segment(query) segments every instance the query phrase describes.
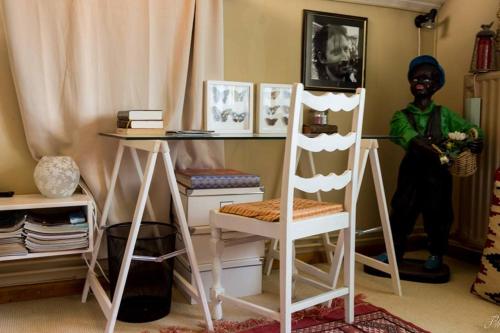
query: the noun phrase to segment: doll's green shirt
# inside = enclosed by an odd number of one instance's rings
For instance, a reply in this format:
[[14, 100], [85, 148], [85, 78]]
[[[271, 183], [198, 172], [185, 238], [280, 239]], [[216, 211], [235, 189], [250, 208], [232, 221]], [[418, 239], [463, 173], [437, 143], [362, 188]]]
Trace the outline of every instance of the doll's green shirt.
[[[411, 103], [405, 108], [414, 115], [417, 130], [415, 130], [404, 113], [403, 110], [395, 112], [390, 123], [390, 135], [398, 138], [391, 140], [407, 150], [410, 142], [416, 135], [424, 135], [431, 113], [435, 106], [433, 101], [424, 111], [422, 111]], [[448, 138], [448, 133], [457, 131], [466, 133], [472, 128], [476, 128], [478, 131], [480, 139], [483, 137], [483, 133], [481, 129], [467, 121], [451, 110], [444, 106], [441, 106], [441, 130], [444, 138]]]

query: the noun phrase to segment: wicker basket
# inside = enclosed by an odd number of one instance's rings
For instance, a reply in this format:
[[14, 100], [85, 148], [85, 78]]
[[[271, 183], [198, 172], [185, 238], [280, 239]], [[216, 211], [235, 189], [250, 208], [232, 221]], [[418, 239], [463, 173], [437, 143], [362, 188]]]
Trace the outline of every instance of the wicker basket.
[[476, 172], [477, 168], [477, 155], [473, 153], [469, 150], [465, 150], [457, 156], [457, 157], [453, 162], [449, 169], [451, 174], [458, 177], [467, 177], [472, 175]]
[[[477, 154], [472, 153], [469, 149], [466, 149], [457, 156], [452, 162], [449, 168], [451, 174], [458, 177], [467, 177], [473, 175], [477, 170]], [[475, 128], [471, 128], [469, 135], [474, 139], [478, 139], [478, 132]], [[432, 144], [432, 146], [440, 155], [444, 154], [436, 145]]]

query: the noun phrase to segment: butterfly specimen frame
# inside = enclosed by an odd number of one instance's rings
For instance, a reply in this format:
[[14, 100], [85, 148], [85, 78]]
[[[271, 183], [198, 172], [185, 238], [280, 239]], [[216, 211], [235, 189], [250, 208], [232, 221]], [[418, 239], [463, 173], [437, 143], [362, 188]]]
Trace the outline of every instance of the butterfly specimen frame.
[[253, 83], [249, 82], [221, 81], [213, 81], [209, 80], [204, 82], [204, 126], [206, 130], [212, 130], [218, 133], [253, 133]]
[[257, 105], [258, 105], [256, 117], [256, 132], [262, 134], [282, 134], [286, 136], [287, 131], [289, 108], [290, 109], [292, 85], [290, 84], [278, 84], [260, 83], [257, 87]]

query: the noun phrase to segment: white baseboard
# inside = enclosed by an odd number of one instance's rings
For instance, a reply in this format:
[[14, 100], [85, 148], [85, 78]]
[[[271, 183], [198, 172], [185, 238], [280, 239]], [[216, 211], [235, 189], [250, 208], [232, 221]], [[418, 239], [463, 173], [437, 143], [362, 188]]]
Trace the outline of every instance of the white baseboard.
[[69, 256], [49, 257], [25, 260], [7, 261], [0, 263], [0, 287], [15, 286], [69, 280], [84, 279], [87, 272], [87, 267], [80, 255], [77, 255]]

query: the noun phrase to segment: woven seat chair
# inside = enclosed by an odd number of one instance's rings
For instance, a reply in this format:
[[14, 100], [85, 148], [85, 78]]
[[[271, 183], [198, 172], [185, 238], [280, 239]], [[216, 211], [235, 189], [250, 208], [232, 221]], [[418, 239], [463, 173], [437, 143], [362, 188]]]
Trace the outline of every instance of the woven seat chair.
[[[212, 237], [213, 268], [212, 303], [215, 319], [223, 319], [222, 303], [242, 307], [280, 322], [280, 332], [291, 332], [291, 317], [293, 313], [318, 304], [327, 302], [334, 298], [343, 297], [345, 306], [345, 321], [351, 323], [354, 319], [354, 259], [356, 189], [359, 181], [359, 156], [365, 92], [362, 88], [351, 96], [329, 93], [317, 97], [305, 91], [302, 84], [294, 84], [293, 88], [283, 168], [281, 198], [261, 202], [229, 205], [210, 212], [210, 221]], [[247, 239], [251, 242], [263, 237], [280, 241], [280, 302], [279, 311], [233, 297], [225, 294], [221, 279], [222, 270], [221, 259], [225, 244], [221, 237], [221, 229], [243, 232], [252, 235]], [[294, 240], [343, 229], [344, 237], [344, 285], [338, 288], [333, 283], [334, 272], [330, 270], [329, 275], [333, 277], [328, 284], [310, 279], [306, 281], [320, 290], [317, 294], [306, 299], [292, 302], [292, 278], [294, 267]], [[351, 113], [352, 119], [350, 132], [344, 135], [338, 134], [321, 134], [315, 137], [304, 136], [299, 130], [304, 106], [321, 111], [329, 110], [335, 112], [343, 110]], [[304, 178], [295, 174], [298, 149], [315, 152], [326, 151], [341, 157], [339, 151], [349, 150], [349, 155], [344, 172], [340, 174], [332, 172], [327, 175], [318, 174], [310, 178]], [[296, 189], [303, 192], [310, 193], [321, 191], [344, 190], [344, 202], [335, 204], [293, 197]]]

